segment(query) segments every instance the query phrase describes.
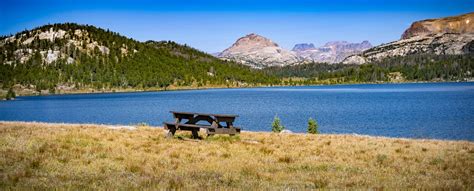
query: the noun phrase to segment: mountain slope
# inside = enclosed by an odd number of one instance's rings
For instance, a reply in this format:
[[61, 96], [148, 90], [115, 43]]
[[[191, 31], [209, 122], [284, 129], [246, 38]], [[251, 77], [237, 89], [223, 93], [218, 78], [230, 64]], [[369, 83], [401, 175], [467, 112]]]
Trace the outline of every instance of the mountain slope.
[[299, 62], [299, 60], [295, 53], [286, 50], [280, 47], [275, 43], [269, 39], [259, 35], [253, 33], [238, 39], [233, 45], [225, 50], [219, 54], [219, 57], [228, 60], [232, 60], [242, 64], [250, 66], [254, 68], [262, 68], [272, 66], [284, 66], [294, 64]]
[[347, 57], [343, 62], [346, 64], [362, 64], [372, 62], [380, 61], [386, 58], [411, 55], [423, 54], [446, 55], [455, 55], [470, 54], [474, 53], [474, 23], [470, 21], [474, 18], [474, 12], [460, 16], [437, 19], [432, 19], [416, 22], [404, 32], [401, 40], [385, 44], [366, 50], [360, 54]]
[[42, 26], [29, 31], [24, 31], [8, 37], [1, 37], [0, 42], [0, 87], [4, 89], [17, 85], [38, 91], [45, 90], [63, 92], [69, 90], [87, 89], [106, 90], [121, 88], [135, 89], [162, 88], [182, 86], [190, 87], [207, 86], [231, 86], [261, 84], [268, 84], [274, 82], [275, 78], [241, 65], [230, 62], [226, 62], [192, 48], [171, 42], [149, 42], [143, 43], [121, 36], [117, 33], [91, 26], [67, 23]]

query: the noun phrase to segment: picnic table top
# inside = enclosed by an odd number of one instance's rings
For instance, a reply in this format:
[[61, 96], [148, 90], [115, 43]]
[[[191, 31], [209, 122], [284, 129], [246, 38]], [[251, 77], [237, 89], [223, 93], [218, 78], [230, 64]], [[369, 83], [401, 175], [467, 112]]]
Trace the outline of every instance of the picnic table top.
[[193, 115], [209, 116], [220, 117], [231, 117], [236, 118], [234, 117], [239, 117], [238, 115], [230, 114], [215, 114], [205, 113], [189, 112], [172, 111], [169, 112], [175, 114]]

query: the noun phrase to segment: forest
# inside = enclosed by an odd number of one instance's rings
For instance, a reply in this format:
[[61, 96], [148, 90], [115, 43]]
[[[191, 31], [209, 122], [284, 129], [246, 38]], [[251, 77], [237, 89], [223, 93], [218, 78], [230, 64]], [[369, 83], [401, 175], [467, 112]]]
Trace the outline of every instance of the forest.
[[297, 77], [305, 80], [293, 81], [289, 84], [304, 84], [345, 83], [389, 82], [393, 80], [393, 75], [399, 73], [405, 82], [421, 81], [465, 81], [473, 78], [474, 60], [474, 55], [469, 54], [465, 55], [441, 55], [419, 54], [400, 57], [387, 58], [376, 62], [360, 65], [332, 64], [322, 63], [315, 63], [281, 67], [272, 67], [264, 70], [267, 74], [271, 74], [281, 78], [290, 78]]
[[[142, 89], [154, 87], [165, 88], [171, 85], [180, 86], [199, 86], [218, 85], [229, 86], [244, 85], [251, 86], [278, 83], [278, 78], [266, 74], [232, 62], [223, 61], [193, 48], [170, 41], [156, 42], [152, 41], [140, 42], [121, 36], [117, 33], [91, 26], [68, 23], [43, 26], [34, 30], [48, 31], [51, 27], [55, 31], [60, 28], [72, 36], [75, 30], [79, 29], [88, 32], [88, 35], [75, 39], [83, 42], [83, 48], [67, 42], [72, 38], [57, 39], [53, 40], [35, 38], [28, 46], [17, 42], [7, 42], [0, 47], [0, 62], [0, 83], [3, 89], [7, 89], [15, 84], [32, 85], [38, 90], [49, 90], [53, 92], [59, 84], [72, 85], [77, 88], [111, 89], [116, 87]], [[45, 63], [44, 55], [40, 52], [47, 50], [57, 50], [73, 59], [74, 63], [68, 63], [67, 59], [62, 58], [50, 63]], [[25, 62], [21, 63], [14, 57], [17, 50], [29, 49], [33, 50], [32, 56]], [[86, 45], [94, 42], [109, 49], [108, 54], [103, 54], [98, 48], [88, 51]], [[16, 39], [21, 38], [29, 38], [32, 33], [25, 31], [15, 35]], [[127, 54], [122, 50], [128, 50]], [[2, 40], [7, 38], [2, 36]]]

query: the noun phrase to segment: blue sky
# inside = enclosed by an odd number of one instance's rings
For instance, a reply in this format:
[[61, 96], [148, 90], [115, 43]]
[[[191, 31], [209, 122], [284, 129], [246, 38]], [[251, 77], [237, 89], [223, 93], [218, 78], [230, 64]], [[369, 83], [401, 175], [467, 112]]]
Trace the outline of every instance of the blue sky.
[[270, 0], [255, 1], [247, 0], [217, 1], [213, 0], [195, 1], [188, 0], [152, 1], [144, 1], [138, 0], [130, 1], [118, 0], [114, 1], [70, 0], [31, 1], [19, 0], [0, 0], [0, 35], [9, 35], [25, 29], [29, 29], [49, 23], [76, 22], [82, 24], [89, 24], [108, 29], [141, 41], [152, 40], [172, 40], [180, 43], [184, 43], [210, 53], [221, 51], [231, 45], [237, 38], [250, 33], [256, 33], [268, 37], [283, 47], [291, 50], [294, 44], [305, 42], [321, 45], [328, 41], [343, 40], [354, 42], [368, 40], [375, 45], [392, 41], [399, 39], [403, 32], [413, 21], [434, 18], [456, 15], [474, 11], [474, 0], [382, 0], [378, 1], [360, 0]]

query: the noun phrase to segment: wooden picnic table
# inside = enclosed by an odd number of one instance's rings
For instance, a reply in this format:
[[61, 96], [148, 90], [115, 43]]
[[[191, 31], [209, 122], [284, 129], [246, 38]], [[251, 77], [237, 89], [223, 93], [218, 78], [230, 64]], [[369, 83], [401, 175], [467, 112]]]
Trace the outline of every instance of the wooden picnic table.
[[[164, 128], [168, 131], [167, 136], [170, 137], [175, 134], [176, 130], [180, 130], [191, 131], [193, 138], [198, 138], [198, 133], [201, 128], [206, 130], [207, 135], [211, 136], [215, 134], [228, 134], [232, 136], [236, 134], [240, 133], [240, 128], [232, 125], [238, 115], [224, 114], [194, 113], [196, 112], [187, 112], [169, 111], [172, 113], [175, 120], [174, 122], [164, 122]], [[203, 121], [206, 124], [202, 124]], [[226, 123], [224, 124], [220, 123]]]

